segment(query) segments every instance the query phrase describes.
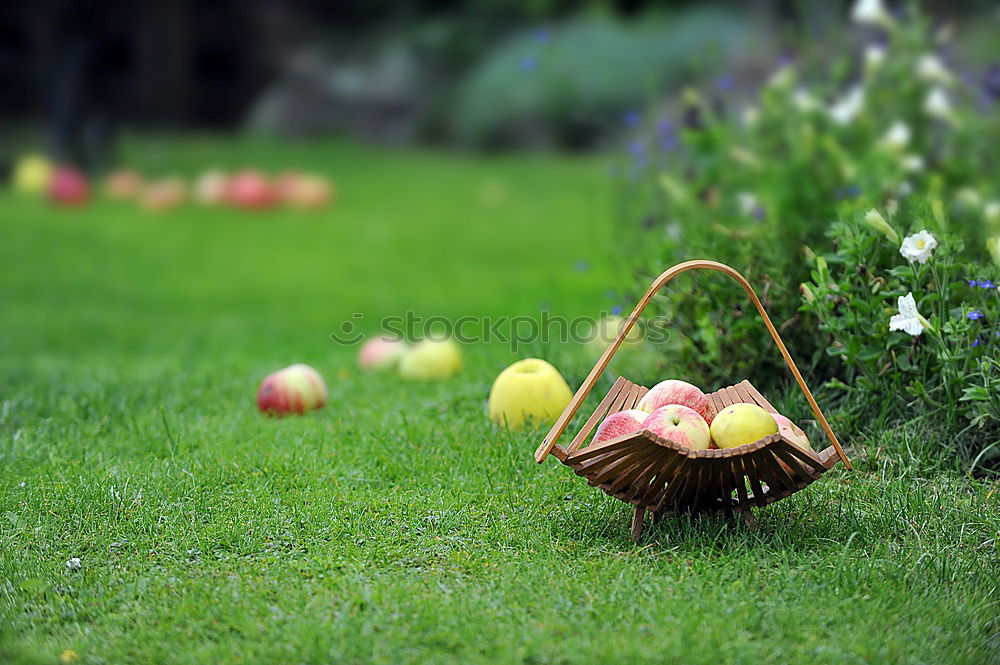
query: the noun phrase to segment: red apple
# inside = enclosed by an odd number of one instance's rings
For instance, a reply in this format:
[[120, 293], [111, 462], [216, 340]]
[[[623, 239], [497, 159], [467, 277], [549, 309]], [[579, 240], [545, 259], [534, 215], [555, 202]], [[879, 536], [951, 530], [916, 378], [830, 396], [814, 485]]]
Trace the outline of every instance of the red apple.
[[661, 437], [694, 450], [701, 450], [708, 449], [711, 441], [710, 429], [704, 418], [692, 408], [678, 404], [669, 404], [655, 410], [642, 422], [642, 427]]
[[660, 407], [670, 404], [677, 404], [689, 407], [698, 413], [709, 425], [714, 417], [715, 412], [707, 395], [694, 385], [680, 380], [670, 379], [659, 383], [649, 390], [636, 407], [651, 413]]
[[598, 443], [638, 431], [643, 428], [643, 422], [650, 414], [637, 409], [628, 409], [611, 414], [604, 419], [598, 427], [591, 443]]
[[233, 175], [228, 184], [228, 200], [234, 205], [242, 208], [259, 209], [270, 208], [277, 203], [277, 194], [275, 188], [265, 175], [258, 171], [248, 169]]
[[56, 167], [49, 182], [48, 191], [49, 198], [58, 205], [71, 206], [83, 206], [89, 198], [89, 188], [86, 178], [80, 171], [73, 167], [64, 165]]
[[260, 411], [273, 416], [279, 416], [295, 413], [302, 414], [308, 411], [322, 407], [326, 403], [328, 395], [327, 388], [320, 374], [310, 366], [303, 364], [294, 364], [267, 376], [262, 382], [258, 392], [257, 403]]
[[360, 369], [367, 371], [378, 371], [394, 369], [406, 351], [408, 346], [404, 340], [383, 336], [367, 341], [359, 350], [358, 363]]

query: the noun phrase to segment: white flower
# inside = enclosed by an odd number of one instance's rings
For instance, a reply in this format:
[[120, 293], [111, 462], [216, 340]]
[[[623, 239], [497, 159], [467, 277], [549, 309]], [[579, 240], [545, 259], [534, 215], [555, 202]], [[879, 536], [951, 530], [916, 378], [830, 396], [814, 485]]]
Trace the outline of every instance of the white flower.
[[756, 106], [748, 105], [742, 109], [742, 120], [745, 127], [753, 127], [757, 122], [759, 118], [759, 110]]
[[898, 210], [898, 200], [891, 198], [886, 201], [886, 209], [891, 218], [895, 215]]
[[842, 125], [849, 124], [862, 110], [864, 103], [864, 89], [860, 86], [856, 86], [849, 91], [838, 101], [828, 108], [828, 114], [835, 123]]
[[792, 103], [799, 111], [808, 112], [819, 108], [819, 102], [806, 89], [800, 88], [792, 94]]
[[983, 208], [983, 214], [986, 221], [993, 223], [1000, 222], [1000, 201], [996, 200], [993, 200], [986, 203]]
[[897, 188], [897, 192], [899, 196], [904, 198], [909, 196], [914, 192], [912, 184], [908, 181], [902, 181]]
[[879, 45], [869, 45], [864, 52], [864, 63], [867, 71], [872, 72], [876, 70], [884, 62], [886, 55], [886, 48]]
[[954, 77], [950, 70], [948, 70], [937, 55], [931, 54], [923, 54], [917, 61], [915, 70], [917, 77], [927, 82], [936, 83], [949, 84], [953, 82]]
[[66, 568], [70, 570], [79, 570], [81, 567], [81, 561], [79, 557], [75, 557], [68, 559], [65, 563]]
[[954, 120], [951, 105], [943, 89], [939, 87], [935, 87], [930, 90], [925, 98], [923, 108], [928, 115], [950, 121]]
[[759, 209], [760, 205], [758, 198], [752, 192], [741, 191], [736, 194], [738, 207], [741, 213], [746, 216], [753, 216], [755, 212]]
[[900, 253], [903, 257], [912, 262], [915, 261], [921, 264], [926, 263], [934, 249], [938, 246], [938, 242], [934, 236], [925, 229], [915, 234], [904, 238], [900, 248]]
[[916, 305], [912, 292], [910, 292], [905, 296], [899, 296], [897, 303], [899, 313], [891, 317], [889, 325], [890, 331], [894, 331], [901, 330], [913, 336], [919, 336], [925, 329], [930, 327], [926, 320], [921, 316], [917, 310]]
[[890, 26], [893, 22], [891, 17], [883, 4], [882, 0], [857, 0], [852, 9], [850, 15], [852, 20], [857, 23], [863, 25]]
[[896, 121], [881, 139], [880, 144], [887, 149], [892, 150], [900, 150], [906, 147], [910, 140], [911, 136], [911, 132], [909, 126], [905, 123], [901, 121]]
[[912, 172], [917, 172], [922, 171], [925, 167], [925, 162], [922, 156], [917, 154], [909, 154], [903, 156], [901, 160], [901, 164], [904, 170]]

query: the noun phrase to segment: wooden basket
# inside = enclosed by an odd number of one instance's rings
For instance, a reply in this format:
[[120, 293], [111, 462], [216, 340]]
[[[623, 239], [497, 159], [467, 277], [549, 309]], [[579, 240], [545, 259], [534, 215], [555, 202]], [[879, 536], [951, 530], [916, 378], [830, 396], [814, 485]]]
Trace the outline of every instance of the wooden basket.
[[[535, 460], [541, 464], [549, 453], [608, 494], [635, 506], [632, 528], [632, 540], [639, 540], [646, 511], [655, 515], [684, 512], [741, 515], [748, 525], [753, 526], [752, 508], [784, 498], [812, 483], [840, 459], [849, 470], [852, 466], [752, 287], [737, 270], [715, 261], [697, 260], [680, 263], [661, 274], [652, 284], [535, 452]], [[566, 449], [556, 444], [635, 322], [657, 291], [676, 275], [694, 269], [706, 269], [725, 273], [737, 281], [747, 292], [832, 445], [822, 451], [803, 450], [779, 433], [739, 447], [719, 450], [693, 450], [656, 435], [646, 429], [603, 442], [581, 447], [597, 425], [609, 414], [633, 408], [648, 389], [620, 377]], [[754, 403], [773, 413], [775, 409], [747, 380], [709, 395], [712, 406], [718, 411], [734, 403]]]

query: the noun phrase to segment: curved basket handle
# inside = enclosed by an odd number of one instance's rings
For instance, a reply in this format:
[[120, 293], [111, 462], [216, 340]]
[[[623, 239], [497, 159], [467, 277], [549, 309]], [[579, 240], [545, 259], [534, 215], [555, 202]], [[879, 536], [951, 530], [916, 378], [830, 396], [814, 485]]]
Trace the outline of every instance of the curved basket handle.
[[655, 280], [621, 327], [618, 336], [605, 351], [535, 452], [535, 460], [540, 464], [551, 451], [556, 442], [561, 436], [617, 350], [640, 315], [660, 288], [677, 275], [690, 270], [705, 269], [721, 272], [728, 275], [740, 284], [750, 297], [795, 379], [837, 453], [848, 469], [852, 467], [838, 440], [795, 364], [780, 336], [750, 284], [739, 272], [727, 265], [710, 260], [692, 260], [675, 265], [664, 272]]

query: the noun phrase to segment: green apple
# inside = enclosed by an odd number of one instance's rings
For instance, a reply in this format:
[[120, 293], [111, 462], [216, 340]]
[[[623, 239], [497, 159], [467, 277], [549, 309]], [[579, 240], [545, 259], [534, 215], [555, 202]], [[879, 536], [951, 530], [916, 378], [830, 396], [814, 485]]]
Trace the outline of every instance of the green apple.
[[462, 353], [458, 345], [451, 339], [438, 340], [426, 339], [409, 348], [399, 361], [399, 373], [403, 378], [415, 380], [437, 380], [447, 378], [457, 373], [462, 367]]
[[719, 448], [731, 448], [755, 442], [762, 438], [778, 432], [778, 425], [774, 417], [761, 407], [754, 404], [744, 403], [738, 403], [724, 408], [716, 415], [711, 424], [710, 431], [712, 439]]
[[43, 156], [35, 154], [29, 154], [19, 160], [14, 168], [12, 181], [14, 189], [19, 192], [27, 194], [40, 194], [47, 191], [53, 171], [53, 166], [49, 160]]
[[538, 424], [552, 422], [560, 415], [572, 398], [571, 390], [563, 377], [553, 365], [541, 359], [529, 358], [514, 363], [499, 374], [492, 386], [489, 398], [489, 416], [495, 423], [507, 425], [512, 430], [520, 429], [530, 423]]

